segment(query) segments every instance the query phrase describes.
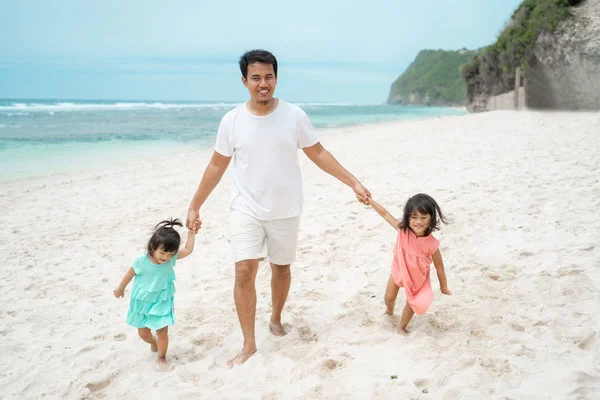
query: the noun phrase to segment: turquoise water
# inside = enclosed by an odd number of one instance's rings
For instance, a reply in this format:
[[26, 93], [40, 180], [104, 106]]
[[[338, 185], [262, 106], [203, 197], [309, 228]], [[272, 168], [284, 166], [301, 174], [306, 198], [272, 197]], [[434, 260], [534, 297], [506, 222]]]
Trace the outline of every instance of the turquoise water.
[[[225, 113], [240, 103], [236, 102], [156, 102], [48, 100], [9, 100], [0, 100], [0, 182], [47, 177], [59, 174], [100, 168], [133, 160], [171, 154], [175, 151], [209, 147], [213, 145], [219, 122]], [[463, 114], [462, 111], [448, 108], [309, 103], [296, 103], [305, 110], [316, 128], [327, 128], [399, 120]]]

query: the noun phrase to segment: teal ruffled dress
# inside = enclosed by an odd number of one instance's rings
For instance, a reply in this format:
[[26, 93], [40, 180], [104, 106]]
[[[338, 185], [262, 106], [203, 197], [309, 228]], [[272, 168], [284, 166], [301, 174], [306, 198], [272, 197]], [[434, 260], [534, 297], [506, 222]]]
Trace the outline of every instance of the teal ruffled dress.
[[151, 262], [147, 254], [146, 254], [135, 259], [132, 266], [136, 274], [131, 295], [129, 311], [127, 317], [127, 323], [132, 326], [139, 328], [148, 328], [152, 330], [157, 330], [175, 323], [174, 314], [175, 275], [174, 268], [177, 258], [177, 254], [164, 264], [155, 264]]

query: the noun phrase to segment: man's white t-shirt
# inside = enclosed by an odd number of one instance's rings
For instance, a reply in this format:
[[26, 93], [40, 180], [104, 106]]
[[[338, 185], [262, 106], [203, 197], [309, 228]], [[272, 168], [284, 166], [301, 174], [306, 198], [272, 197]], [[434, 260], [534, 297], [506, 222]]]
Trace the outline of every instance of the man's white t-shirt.
[[233, 157], [233, 184], [231, 208], [250, 215], [260, 220], [271, 220], [289, 218], [298, 216], [302, 213], [303, 198], [301, 174], [298, 161], [298, 149], [309, 147], [319, 142], [315, 131], [306, 113], [299, 106], [280, 100], [276, 109], [266, 116], [255, 116], [249, 112], [245, 103], [228, 112], [221, 120], [215, 146], [215, 151], [227, 157]]

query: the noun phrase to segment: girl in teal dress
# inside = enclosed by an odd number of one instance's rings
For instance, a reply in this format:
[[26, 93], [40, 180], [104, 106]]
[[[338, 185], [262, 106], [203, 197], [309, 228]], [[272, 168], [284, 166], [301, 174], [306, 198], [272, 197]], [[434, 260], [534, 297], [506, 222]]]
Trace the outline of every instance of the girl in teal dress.
[[[168, 346], [168, 326], [174, 324], [174, 298], [175, 288], [174, 284], [175, 276], [174, 267], [177, 260], [184, 258], [192, 253], [195, 241], [195, 236], [201, 224], [198, 220], [193, 230], [189, 230], [185, 247], [180, 249], [180, 234], [173, 228], [177, 226], [182, 227], [182, 223], [177, 219], [163, 221], [156, 225], [155, 231], [148, 242], [145, 254], [136, 258], [113, 294], [118, 298], [123, 297], [125, 289], [133, 277], [135, 277], [127, 319], [128, 324], [137, 328], [139, 335], [143, 340], [151, 345], [151, 350], [158, 353], [157, 363], [163, 369], [167, 367], [166, 354]], [[156, 339], [152, 334], [152, 330], [156, 330]]]

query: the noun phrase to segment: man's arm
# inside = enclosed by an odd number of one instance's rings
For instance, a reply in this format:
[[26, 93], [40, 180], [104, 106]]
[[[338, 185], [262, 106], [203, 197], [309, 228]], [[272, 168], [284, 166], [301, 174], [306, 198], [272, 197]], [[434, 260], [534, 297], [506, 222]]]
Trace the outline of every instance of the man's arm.
[[339, 180], [354, 190], [357, 198], [361, 203], [368, 204], [371, 196], [370, 192], [361, 184], [359, 180], [348, 171], [334, 158], [332, 154], [323, 147], [319, 141], [314, 145], [309, 147], [303, 148], [303, 150], [309, 159], [321, 169]]
[[230, 162], [232, 157], [225, 156], [215, 151], [212, 156], [203, 176], [198, 188], [190, 204], [186, 224], [189, 229], [194, 229], [195, 222], [199, 217], [199, 210], [221, 179], [227, 168]]

